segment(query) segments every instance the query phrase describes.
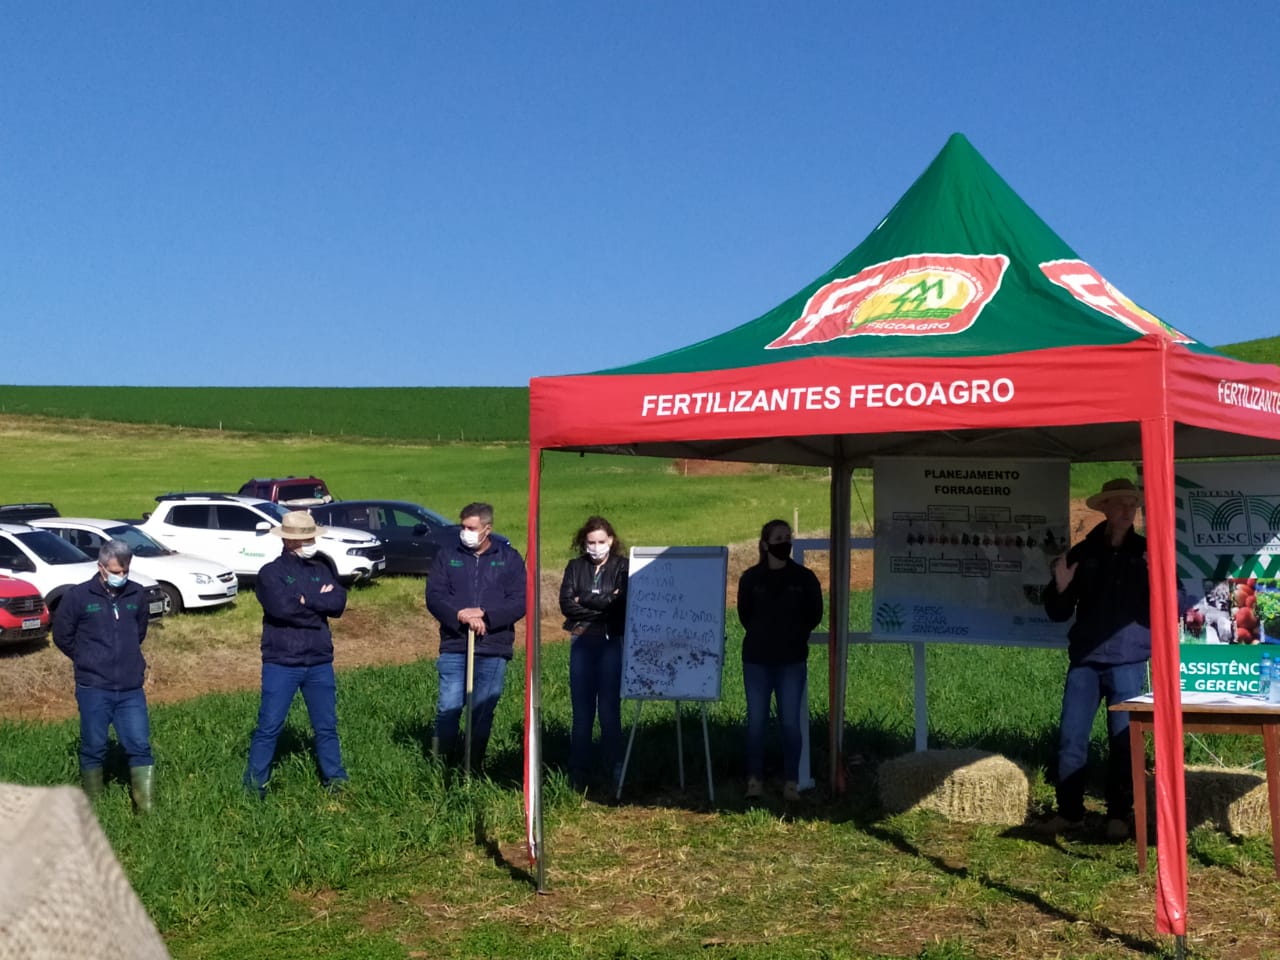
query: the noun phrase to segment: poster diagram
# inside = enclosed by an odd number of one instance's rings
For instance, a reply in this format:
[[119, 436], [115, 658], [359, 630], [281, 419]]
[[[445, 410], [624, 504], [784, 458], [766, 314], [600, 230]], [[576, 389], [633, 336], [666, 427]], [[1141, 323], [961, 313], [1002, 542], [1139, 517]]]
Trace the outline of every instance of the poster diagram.
[[1049, 582], [1049, 562], [1069, 547], [1068, 513], [1069, 465], [1061, 460], [1005, 461], [921, 458], [876, 459], [874, 467], [876, 541], [872, 631], [878, 635], [973, 643], [1064, 642], [1067, 625], [1050, 622], [1041, 608], [1043, 587]]

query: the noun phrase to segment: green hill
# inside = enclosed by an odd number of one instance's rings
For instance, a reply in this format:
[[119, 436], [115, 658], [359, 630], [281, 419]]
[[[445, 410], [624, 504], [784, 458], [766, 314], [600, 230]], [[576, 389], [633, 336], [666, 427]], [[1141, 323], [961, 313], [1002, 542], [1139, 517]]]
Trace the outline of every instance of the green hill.
[[519, 442], [528, 440], [528, 388], [508, 387], [364, 388], [288, 388], [0, 386], [0, 414], [205, 428], [260, 433], [382, 439], [425, 442], [446, 441]]
[[1217, 347], [1220, 352], [1237, 359], [1250, 362], [1280, 364], [1280, 337], [1269, 337]]

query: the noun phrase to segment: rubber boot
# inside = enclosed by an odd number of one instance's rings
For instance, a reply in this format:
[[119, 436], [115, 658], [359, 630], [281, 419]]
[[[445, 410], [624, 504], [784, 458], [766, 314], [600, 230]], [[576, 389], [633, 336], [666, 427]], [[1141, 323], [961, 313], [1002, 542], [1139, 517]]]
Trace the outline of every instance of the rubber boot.
[[104, 772], [102, 767], [82, 769], [80, 772], [82, 788], [90, 801], [94, 801], [102, 794], [104, 786]]
[[137, 814], [144, 815], [150, 813], [153, 807], [154, 766], [139, 766], [130, 768], [131, 793], [134, 809]]

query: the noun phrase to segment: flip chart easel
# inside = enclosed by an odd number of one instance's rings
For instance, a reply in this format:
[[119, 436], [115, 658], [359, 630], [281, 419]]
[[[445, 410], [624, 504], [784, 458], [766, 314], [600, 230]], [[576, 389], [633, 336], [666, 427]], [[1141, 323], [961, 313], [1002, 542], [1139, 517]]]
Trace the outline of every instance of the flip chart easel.
[[685, 786], [681, 701], [700, 703], [709, 799], [715, 802], [706, 703], [720, 699], [725, 642], [725, 596], [728, 550], [722, 547], [632, 547], [630, 555], [626, 626], [623, 645], [622, 698], [638, 701], [615, 793], [619, 800], [632, 753], [644, 700], [672, 700], [675, 709], [678, 771], [681, 789]]
[[[615, 799], [621, 799], [622, 789], [633, 748], [644, 701], [637, 699], [635, 712], [621, 770], [616, 787]], [[714, 804], [715, 800], [709, 741], [706, 702], [701, 702], [700, 707], [709, 802]], [[672, 701], [675, 709], [678, 780], [681, 791], [685, 788], [684, 758], [684, 744], [681, 717], [681, 701]]]

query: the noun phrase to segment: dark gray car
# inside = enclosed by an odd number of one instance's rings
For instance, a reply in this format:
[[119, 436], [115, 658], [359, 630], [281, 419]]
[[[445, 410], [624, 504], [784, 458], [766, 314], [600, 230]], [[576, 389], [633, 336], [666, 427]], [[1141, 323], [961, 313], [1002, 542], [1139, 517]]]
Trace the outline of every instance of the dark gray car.
[[390, 500], [341, 500], [307, 508], [319, 524], [349, 527], [370, 532], [384, 543], [386, 559], [385, 573], [426, 575], [440, 546], [457, 542], [460, 525], [414, 502]]

